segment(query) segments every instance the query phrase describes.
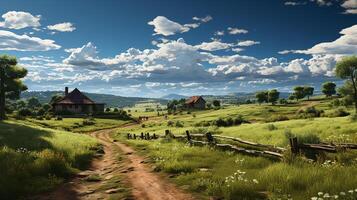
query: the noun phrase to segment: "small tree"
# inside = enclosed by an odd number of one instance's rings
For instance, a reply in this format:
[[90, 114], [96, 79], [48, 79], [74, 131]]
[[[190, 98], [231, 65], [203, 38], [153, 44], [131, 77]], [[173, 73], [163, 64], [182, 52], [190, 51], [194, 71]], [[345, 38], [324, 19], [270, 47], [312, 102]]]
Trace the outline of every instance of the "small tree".
[[292, 94], [290, 94], [288, 98], [290, 101], [291, 99], [291, 101], [296, 99], [296, 97], [294, 93]]
[[266, 102], [268, 102], [268, 92], [264, 91], [259, 91], [261, 92], [257, 92], [256, 95], [257, 102], [260, 104]]
[[0, 58], [0, 121], [5, 119], [5, 110], [6, 98], [11, 99], [17, 99], [20, 97], [20, 93], [25, 90], [28, 88], [22, 83], [21, 78], [23, 78], [27, 75], [27, 71], [24, 67], [17, 66], [17, 61], [16, 57], [13, 57], [5, 55], [1, 55]]
[[221, 105], [219, 100], [215, 100], [211, 103], [216, 107], [220, 107], [220, 105]]
[[305, 97], [304, 87], [300, 86], [296, 86], [294, 89], [294, 95], [297, 100], [302, 99]]
[[32, 97], [28, 99], [27, 101], [27, 105], [30, 109], [31, 108], [42, 106], [41, 105], [39, 101], [36, 97]]
[[268, 92], [268, 102], [272, 103], [272, 105], [275, 105], [277, 101], [279, 98], [280, 92], [279, 92], [275, 89], [271, 90]]
[[346, 57], [336, 64], [336, 76], [343, 79], [349, 79], [349, 81], [346, 81], [345, 85], [349, 84], [349, 88], [352, 88], [352, 90], [345, 90], [346, 94], [353, 96], [353, 98], [355, 106], [355, 112], [357, 112], [357, 72], [357, 56], [353, 56], [349, 57]]
[[322, 92], [327, 96], [325, 97], [329, 97], [333, 95], [334, 94], [336, 94], [336, 84], [332, 82], [327, 82], [323, 84], [322, 87]]
[[309, 97], [313, 95], [314, 89], [313, 87], [309, 86], [304, 86], [303, 92], [304, 90], [304, 96], [308, 96], [307, 97], [309, 101]]
[[105, 112], [110, 112], [111, 110], [108, 106], [105, 110]]

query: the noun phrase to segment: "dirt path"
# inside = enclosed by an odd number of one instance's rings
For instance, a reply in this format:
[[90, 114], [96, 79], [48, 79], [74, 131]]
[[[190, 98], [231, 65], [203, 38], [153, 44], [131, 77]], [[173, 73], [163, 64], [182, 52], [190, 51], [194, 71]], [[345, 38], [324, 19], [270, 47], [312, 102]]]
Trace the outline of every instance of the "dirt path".
[[[102, 157], [94, 159], [89, 169], [80, 173], [69, 182], [64, 184], [54, 191], [50, 193], [31, 198], [31, 199], [48, 200], [81, 200], [104, 199], [116, 199], [159, 200], [188, 200], [193, 199], [191, 195], [185, 193], [170, 183], [165, 178], [155, 174], [149, 166], [143, 162], [145, 159], [135, 153], [133, 149], [119, 142], [115, 142], [110, 138], [110, 134], [114, 129], [108, 129], [94, 132], [89, 135], [96, 137], [103, 146], [105, 154]], [[118, 157], [126, 157], [119, 161]], [[131, 193], [125, 188], [131, 188]]]

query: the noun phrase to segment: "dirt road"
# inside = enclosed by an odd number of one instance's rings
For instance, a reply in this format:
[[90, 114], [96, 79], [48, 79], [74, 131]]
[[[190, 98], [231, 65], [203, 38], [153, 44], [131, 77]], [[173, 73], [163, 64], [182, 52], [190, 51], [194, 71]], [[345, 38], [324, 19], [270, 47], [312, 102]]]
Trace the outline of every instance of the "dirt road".
[[[120, 142], [115, 142], [110, 138], [110, 134], [113, 130], [109, 129], [93, 132], [90, 135], [98, 139], [104, 148], [104, 155], [100, 158], [94, 159], [89, 169], [80, 173], [69, 182], [64, 184], [54, 191], [50, 193], [39, 196], [31, 199], [50, 200], [81, 200], [104, 199], [126, 199], [149, 200], [189, 200], [194, 198], [190, 195], [179, 189], [173, 184], [169, 183], [167, 179], [160, 176], [152, 171], [151, 167], [144, 163], [144, 158], [136, 154], [132, 148]], [[121, 157], [124, 159], [117, 159]]]

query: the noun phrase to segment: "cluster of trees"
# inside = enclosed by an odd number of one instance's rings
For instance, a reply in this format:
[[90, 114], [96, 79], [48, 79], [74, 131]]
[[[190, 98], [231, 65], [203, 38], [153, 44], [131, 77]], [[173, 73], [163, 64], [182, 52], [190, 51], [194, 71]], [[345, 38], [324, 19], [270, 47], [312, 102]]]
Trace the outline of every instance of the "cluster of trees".
[[275, 89], [267, 91], [261, 91], [256, 93], [256, 98], [258, 103], [260, 104], [265, 102], [266, 103], [273, 103], [271, 104], [275, 105], [279, 98], [280, 92]]
[[294, 88], [294, 92], [289, 96], [289, 100], [293, 100], [295, 99], [297, 100], [302, 99], [306, 97], [309, 99], [313, 94], [314, 90], [314, 88], [310, 86], [297, 86]]

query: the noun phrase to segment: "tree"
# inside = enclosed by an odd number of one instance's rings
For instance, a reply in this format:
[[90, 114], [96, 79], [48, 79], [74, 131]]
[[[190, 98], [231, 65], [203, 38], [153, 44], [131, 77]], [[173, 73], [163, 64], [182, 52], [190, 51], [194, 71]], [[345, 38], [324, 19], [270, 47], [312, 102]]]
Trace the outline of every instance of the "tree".
[[220, 101], [219, 100], [215, 100], [211, 103], [216, 107], [220, 107]]
[[295, 94], [293, 93], [289, 95], [288, 99], [291, 100], [295, 100], [296, 98]]
[[351, 90], [346, 90], [345, 92], [350, 95], [354, 97], [353, 98], [355, 106], [355, 112], [357, 112], [357, 83], [356, 85], [357, 79], [357, 56], [352, 56], [348, 57], [344, 57], [341, 61], [337, 62], [336, 67], [336, 76], [342, 79], [349, 79], [349, 81], [346, 81], [345, 85], [349, 84], [350, 86], [348, 87], [353, 89]]
[[57, 95], [54, 95], [52, 96], [49, 104], [51, 105], [57, 102], [63, 98], [61, 95], [55, 94]]
[[27, 106], [30, 108], [39, 107], [41, 105], [39, 101], [36, 97], [32, 97], [28, 99], [27, 102]]
[[1, 55], [0, 58], [0, 120], [4, 120], [5, 118], [5, 106], [6, 98], [14, 100], [19, 98], [21, 92], [27, 89], [27, 88], [23, 83], [20, 78], [26, 77], [27, 71], [24, 67], [17, 66], [17, 61], [16, 57], [14, 57], [6, 55]]
[[296, 86], [294, 89], [294, 95], [297, 100], [302, 99], [305, 97], [304, 87], [300, 86]]
[[271, 90], [268, 92], [268, 102], [272, 103], [272, 105], [275, 105], [277, 101], [279, 98], [280, 92], [279, 92], [275, 89]]
[[259, 104], [266, 102], [268, 102], [268, 92], [264, 91], [261, 91], [256, 93], [256, 98]]
[[303, 92], [304, 90], [304, 96], [308, 96], [307, 97], [309, 101], [309, 97], [313, 95], [314, 89], [313, 87], [309, 86], [304, 86]]
[[329, 97], [333, 95], [334, 94], [336, 94], [336, 84], [332, 82], [327, 82], [323, 84], [322, 87], [322, 92], [327, 96], [325, 97]]

